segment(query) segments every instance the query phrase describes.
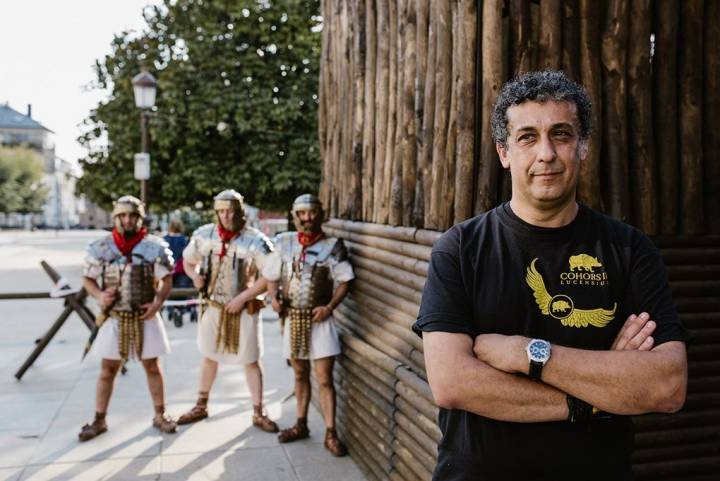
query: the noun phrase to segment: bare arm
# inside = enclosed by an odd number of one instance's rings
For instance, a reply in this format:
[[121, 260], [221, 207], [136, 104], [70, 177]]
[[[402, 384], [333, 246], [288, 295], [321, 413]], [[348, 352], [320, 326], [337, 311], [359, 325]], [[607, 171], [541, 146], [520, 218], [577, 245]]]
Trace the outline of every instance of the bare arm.
[[332, 312], [342, 301], [347, 294], [349, 287], [349, 282], [345, 282], [337, 286], [330, 301], [327, 305], [315, 307], [312, 311], [313, 315], [312, 322], [321, 322], [328, 318], [332, 313]]
[[153, 318], [162, 307], [172, 288], [172, 275], [168, 274], [160, 280], [160, 282], [157, 288], [154, 300], [150, 303], [142, 305], [141, 307], [146, 310], [141, 319], [145, 320]]
[[104, 290], [100, 289], [95, 279], [87, 277], [83, 277], [83, 286], [88, 293], [100, 303], [102, 309], [106, 308], [112, 304], [117, 294], [117, 288], [111, 288]]
[[[592, 351], [553, 345], [551, 358], [541, 372], [543, 382], [583, 400], [604, 411], [626, 415], [653, 412], [674, 412], [680, 409], [685, 399], [687, 380], [687, 365], [685, 344], [677, 341], [663, 344], [650, 350]], [[529, 366], [525, 349], [530, 339], [520, 336], [506, 336], [495, 334], [477, 336], [474, 346], [476, 357], [507, 373], [527, 373]]]
[[256, 297], [267, 290], [268, 280], [261, 276], [252, 286], [244, 290], [228, 302], [225, 307], [225, 310], [230, 313], [236, 313], [241, 311], [247, 302]]
[[436, 402], [439, 406], [448, 409], [460, 409], [497, 420], [517, 422], [537, 422], [566, 420], [568, 412], [565, 393], [546, 384], [532, 381], [525, 377], [500, 371], [477, 359], [473, 353], [473, 341], [468, 335], [443, 332], [424, 332], [423, 339], [425, 361], [429, 383]]
[[190, 262], [183, 257], [183, 265], [185, 273], [191, 278], [196, 289], [201, 289], [204, 285], [204, 280], [202, 276], [196, 271], [197, 264]]

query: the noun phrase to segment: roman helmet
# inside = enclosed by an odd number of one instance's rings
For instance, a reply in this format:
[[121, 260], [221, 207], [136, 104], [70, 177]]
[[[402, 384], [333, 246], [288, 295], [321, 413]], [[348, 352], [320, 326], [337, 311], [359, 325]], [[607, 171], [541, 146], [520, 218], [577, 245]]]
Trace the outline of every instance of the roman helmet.
[[[324, 218], [324, 213], [321, 202], [317, 196], [310, 194], [302, 194], [295, 199], [292, 206], [292, 215], [295, 226], [298, 232], [309, 234], [320, 232], [322, 223]], [[303, 226], [303, 225], [299, 217], [299, 211], [312, 210], [317, 214], [313, 223], [309, 226]]]
[[246, 219], [244, 205], [244, 200], [242, 195], [233, 189], [228, 189], [221, 192], [214, 197], [214, 208], [218, 222], [220, 224], [220, 220], [216, 212], [221, 209], [233, 209], [234, 213], [231, 231], [238, 232], [245, 226]]
[[141, 200], [131, 195], [125, 195], [116, 200], [113, 205], [112, 216], [114, 225], [118, 232], [124, 235], [124, 229], [119, 218], [120, 214], [138, 214], [138, 219], [135, 231], [136, 233], [142, 228], [144, 220], [146, 216], [145, 207]]

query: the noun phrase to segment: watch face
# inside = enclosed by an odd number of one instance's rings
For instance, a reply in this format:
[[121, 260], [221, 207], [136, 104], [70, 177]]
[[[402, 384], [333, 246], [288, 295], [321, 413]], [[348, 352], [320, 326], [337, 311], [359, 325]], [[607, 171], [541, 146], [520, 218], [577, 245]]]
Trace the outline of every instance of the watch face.
[[550, 344], [545, 341], [536, 339], [532, 341], [528, 346], [527, 350], [531, 361], [539, 362], [544, 363], [549, 359], [550, 355]]

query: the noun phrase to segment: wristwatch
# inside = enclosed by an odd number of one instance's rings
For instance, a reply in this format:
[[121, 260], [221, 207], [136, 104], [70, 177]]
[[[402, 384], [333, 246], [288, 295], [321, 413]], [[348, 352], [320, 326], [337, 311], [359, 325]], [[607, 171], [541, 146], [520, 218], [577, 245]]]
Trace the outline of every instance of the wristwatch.
[[529, 371], [528, 376], [534, 380], [540, 380], [543, 367], [547, 363], [551, 356], [551, 346], [549, 342], [541, 339], [531, 339], [527, 345], [526, 350], [529, 362]]

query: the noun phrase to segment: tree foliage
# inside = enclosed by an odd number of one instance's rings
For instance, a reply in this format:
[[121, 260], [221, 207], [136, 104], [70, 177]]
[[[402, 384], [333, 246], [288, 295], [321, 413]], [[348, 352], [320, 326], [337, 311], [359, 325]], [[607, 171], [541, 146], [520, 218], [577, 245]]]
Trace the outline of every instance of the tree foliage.
[[[91, 151], [81, 162], [84, 172], [77, 187], [98, 204], [108, 207], [114, 197], [127, 193], [139, 194], [139, 182], [133, 179], [133, 155], [140, 150], [141, 139], [139, 113], [134, 104], [131, 78], [145, 67], [159, 80], [157, 102], [150, 121], [151, 143], [151, 178], [148, 183], [151, 209], [167, 211], [182, 206], [194, 206], [199, 199], [207, 207], [213, 195], [224, 188], [234, 188], [244, 194], [247, 202], [267, 209], [286, 210], [296, 194], [317, 191], [320, 177], [320, 164], [317, 135], [317, 92], [321, 21], [318, 0], [166, 0], [163, 6], [145, 8], [147, 27], [140, 36], [127, 31], [114, 37], [112, 53], [96, 63], [96, 88], [111, 88], [111, 95], [94, 110], [85, 122], [85, 132], [78, 140]], [[108, 148], [95, 148], [106, 139]]]
[[47, 195], [47, 188], [42, 185], [43, 171], [43, 160], [39, 154], [27, 147], [0, 147], [0, 212], [8, 212], [29, 213], [40, 212]]

